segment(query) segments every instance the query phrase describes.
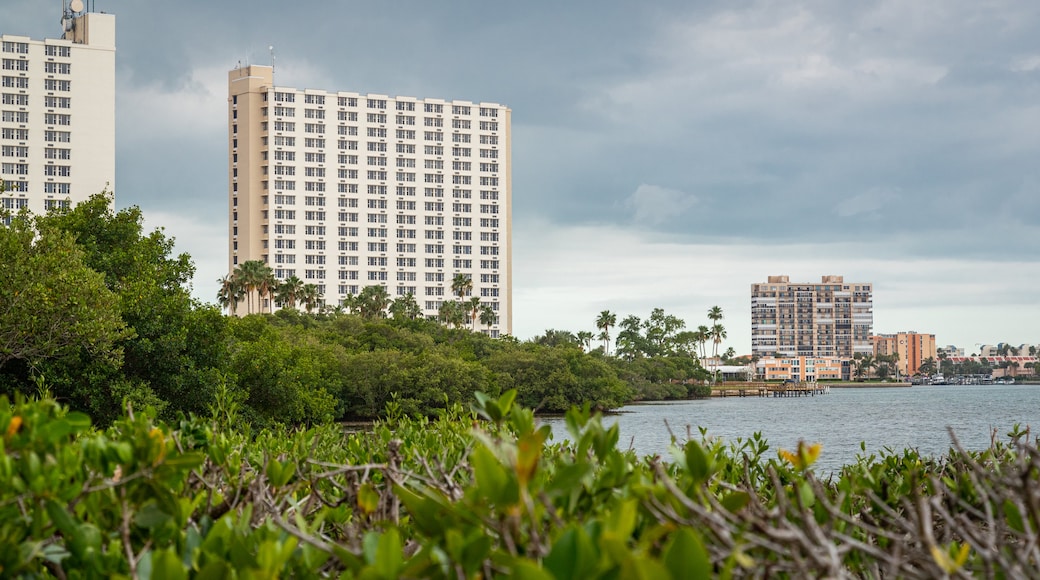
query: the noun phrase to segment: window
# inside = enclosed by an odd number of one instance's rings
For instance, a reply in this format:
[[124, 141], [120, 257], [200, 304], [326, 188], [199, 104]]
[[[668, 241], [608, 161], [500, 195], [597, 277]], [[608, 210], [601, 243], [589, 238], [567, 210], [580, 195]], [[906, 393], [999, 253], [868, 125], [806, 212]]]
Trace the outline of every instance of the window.
[[498, 157], [498, 150], [492, 149], [480, 149], [480, 158], [497, 159]]
[[295, 181], [281, 180], [274, 180], [274, 188], [277, 190], [285, 190], [290, 191], [295, 190]]
[[[350, 251], [355, 252], [359, 250], [358, 242], [350, 241], [338, 241], [338, 247], [339, 251]], [[341, 262], [345, 257], [340, 257]], [[356, 256], [354, 257], [355, 262], [356, 264]]]
[[382, 99], [373, 99], [369, 98], [371, 99], [367, 99], [367, 108], [372, 109], [385, 109], [386, 107], [387, 101]]
[[444, 212], [444, 206], [443, 202], [425, 202], [424, 207], [425, 211]]
[[494, 108], [489, 108], [481, 107], [479, 111], [480, 116], [493, 117], [498, 117], [498, 110]]
[[425, 183], [444, 183], [444, 176], [441, 174], [424, 174], [424, 179]]
[[472, 223], [472, 218], [466, 217], [452, 217], [453, 226], [458, 227], [471, 227]]
[[307, 108], [309, 109], [305, 109], [305, 118], [312, 119], [325, 119], [325, 111], [318, 109], [311, 109]]
[[325, 163], [325, 153], [306, 152], [305, 155], [305, 161], [309, 162], [320, 163]]
[[480, 172], [498, 172], [498, 163], [480, 163]]
[[412, 229], [396, 229], [396, 237], [400, 239], [414, 239], [416, 236], [416, 230]]
[[[27, 94], [4, 93], [2, 97], [2, 104], [7, 105], [28, 106], [29, 102], [29, 98]], [[49, 99], [53, 99], [57, 97], [47, 97], [48, 107], [53, 107], [56, 106], [51, 104]]]
[[340, 183], [342, 184], [338, 184], [338, 193], [358, 193], [358, 188], [357, 184], [346, 184]]
[[424, 111], [428, 113], [436, 113], [438, 114], [443, 113], [443, 105], [439, 104], [431, 103], [424, 103]]
[[44, 174], [47, 176], [57, 176], [66, 177], [70, 176], [71, 172], [70, 166], [66, 165], [46, 165], [44, 168]]
[[433, 155], [438, 156], [443, 155], [443, 146], [431, 145], [426, 145], [424, 149], [426, 155]]
[[67, 131], [55, 131], [49, 130], [45, 132], [45, 142], [59, 142], [66, 143], [70, 142], [71, 134]]
[[2, 86], [8, 88], [22, 88], [27, 89], [29, 86], [29, 79], [26, 77], [21, 77], [3, 76], [2, 81]]
[[472, 246], [466, 245], [453, 245], [452, 253], [458, 255], [468, 255], [472, 254]]
[[[28, 43], [9, 41], [3, 41], [3, 52], [7, 53], [28, 54], [29, 50], [29, 46]], [[48, 56], [53, 56], [48, 52]], [[49, 45], [47, 48], [51, 48]]]
[[499, 224], [499, 220], [496, 218], [480, 218], [480, 227], [491, 228], [497, 228]]
[[424, 134], [424, 139], [427, 141], [443, 141], [443, 133], [431, 131], [425, 131]]
[[385, 238], [388, 236], [388, 232], [387, 228], [368, 228], [367, 233], [368, 237], [379, 238]]
[[274, 97], [275, 101], [287, 102], [288, 103], [295, 102], [295, 93], [275, 92]]
[[371, 138], [387, 138], [387, 129], [383, 128], [368, 127], [367, 130], [367, 136]]
[[[7, 157], [11, 157], [24, 158], [28, 157], [28, 147], [24, 146], [4, 145], [0, 149], [0, 155]], [[49, 155], [51, 151], [63, 151], [68, 152], [68, 149], [47, 149], [46, 151]], [[56, 158], [54, 157], [48, 156], [48, 158]]]
[[383, 271], [369, 271], [368, 274], [368, 281], [383, 281], [387, 280], [387, 272]]
[[371, 195], [387, 195], [387, 187], [384, 185], [369, 185], [367, 189], [367, 193]]
[[45, 62], [45, 73], [50, 74], [71, 74], [71, 64], [64, 62]]
[[397, 153], [410, 154], [415, 154], [416, 149], [414, 144], [408, 144], [398, 143], [396, 146]]
[[[416, 253], [416, 244], [412, 243], [396, 243], [396, 251], [399, 253]], [[414, 266], [414, 261], [411, 265]]]
[[498, 141], [498, 137], [495, 135], [480, 135], [480, 143], [487, 145], [497, 145]]
[[68, 183], [56, 183], [50, 182], [44, 184], [44, 193], [57, 193], [67, 195], [72, 192], [72, 184]]
[[499, 200], [499, 194], [497, 191], [485, 190], [480, 190], [480, 199], [485, 200]]
[[339, 111], [337, 117], [339, 121], [348, 121], [355, 122], [358, 120], [358, 116], [357, 112], [351, 111]]
[[338, 207], [350, 207], [354, 208], [358, 207], [358, 199], [354, 198], [339, 198], [337, 203]]
[[425, 253], [430, 254], [440, 254], [444, 253], [444, 244], [425, 244]]
[[359, 229], [356, 227], [338, 227], [338, 235], [342, 237], [359, 237]]
[[452, 147], [452, 155], [456, 157], [471, 157], [471, 148], [465, 147]]
[[305, 235], [325, 236], [326, 230], [325, 226], [320, 226], [308, 225], [304, 227], [304, 231]]
[[[9, 59], [5, 58], [2, 62], [2, 66], [3, 70], [20, 71], [28, 71], [28, 60], [18, 59]], [[51, 65], [55, 63], [47, 63]]]
[[278, 121], [274, 121], [274, 131], [278, 132], [283, 131], [295, 131], [295, 122]]
[[463, 161], [454, 161], [452, 165], [454, 171], [470, 171], [472, 166], [471, 162]]
[[366, 117], [367, 122], [370, 123], [385, 124], [387, 119], [386, 114], [382, 113], [368, 113]]
[[323, 134], [325, 131], [325, 127], [323, 124], [309, 123], [304, 124], [305, 130], [304, 128], [305, 133], [310, 133]]
[[387, 179], [387, 171], [369, 170], [367, 173], [367, 179], [371, 180], [384, 181]]
[[[5, 174], [14, 175], [28, 175], [28, 164], [18, 163], [3, 163], [0, 167], [0, 171]], [[54, 166], [48, 166], [49, 168]]]
[[70, 206], [70, 200], [55, 200], [49, 199], [44, 201], [44, 206], [46, 210], [56, 209], [57, 208], [68, 209]]
[[399, 125], [404, 125], [415, 126], [415, 117], [407, 115], [396, 115], [396, 123]]
[[462, 129], [469, 130], [471, 127], [471, 122], [466, 119], [454, 119], [451, 126], [455, 129]]
[[305, 96], [305, 103], [307, 104], [324, 105], [325, 99], [324, 95], [317, 95], [309, 94]]
[[472, 181], [472, 177], [469, 175], [452, 175], [452, 183], [456, 185], [469, 185]]
[[358, 128], [355, 126], [344, 126], [342, 125], [337, 127], [337, 134], [345, 136], [356, 136], [358, 133]]
[[407, 101], [397, 101], [396, 104], [396, 111], [415, 111], [415, 103]]
[[444, 222], [443, 216], [425, 216], [425, 225], [439, 226], [443, 226]]
[[338, 148], [341, 150], [358, 150], [358, 141], [338, 140]]
[[371, 152], [387, 152], [387, 147], [386, 143], [382, 142], [368, 142], [367, 145], [367, 150]]
[[472, 204], [466, 203], [452, 203], [452, 211], [456, 213], [470, 213], [472, 210]]
[[416, 196], [416, 188], [413, 186], [397, 186], [396, 191], [397, 195], [402, 196]]
[[396, 138], [403, 140], [416, 140], [416, 133], [414, 130], [410, 130], [396, 129]]
[[434, 273], [426, 273], [425, 278], [426, 282], [444, 282], [444, 274], [440, 272]]
[[[0, 117], [3, 122], [28, 123], [29, 115], [27, 111], [9, 111], [5, 110]], [[54, 123], [48, 123], [53, 125]]]
[[71, 90], [71, 82], [67, 80], [45, 79], [45, 90], [50, 91], [56, 91], [67, 92]]
[[343, 107], [358, 107], [358, 99], [354, 97], [338, 97], [338, 106]]
[[338, 212], [338, 221], [343, 222], [359, 222], [359, 214], [355, 212]]
[[[71, 48], [68, 46], [63, 46], [47, 45], [45, 48], [45, 55], [53, 57], [71, 57]], [[27, 50], [27, 44], [26, 46], [26, 52]]]
[[480, 121], [479, 125], [481, 130], [494, 131], [498, 131], [498, 123], [495, 121]]
[[480, 176], [480, 185], [484, 186], [488, 186], [497, 187], [499, 184], [499, 177], [484, 176]]
[[480, 269], [498, 269], [499, 265], [499, 260], [480, 260]]

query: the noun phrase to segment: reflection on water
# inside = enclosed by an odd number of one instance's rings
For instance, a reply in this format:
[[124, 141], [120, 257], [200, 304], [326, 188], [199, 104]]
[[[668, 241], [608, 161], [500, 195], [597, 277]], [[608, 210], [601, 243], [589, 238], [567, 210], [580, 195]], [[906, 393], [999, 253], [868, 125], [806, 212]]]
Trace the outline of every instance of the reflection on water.
[[[631, 405], [604, 419], [606, 424], [618, 423], [620, 430], [619, 446], [632, 447], [639, 455], [660, 454], [667, 458], [670, 436], [666, 423], [681, 441], [685, 441], [688, 427], [698, 437], [697, 427], [705, 427], [708, 435], [732, 441], [739, 437], [747, 438], [757, 431], [763, 434], [772, 448], [794, 449], [799, 439], [823, 444], [823, 452], [817, 465], [822, 473], [855, 461], [863, 441], [868, 453], [890, 448], [897, 451], [912, 447], [927, 455], [940, 455], [950, 448], [951, 441], [947, 427], [951, 428], [966, 449], [983, 449], [989, 445], [993, 428], [1002, 440], [1015, 424], [1040, 426], [1040, 386], [1028, 385], [946, 386], [897, 388], [832, 389], [828, 395], [796, 398], [724, 398]], [[556, 441], [569, 437], [563, 418], [548, 418], [543, 421], [551, 425]]]

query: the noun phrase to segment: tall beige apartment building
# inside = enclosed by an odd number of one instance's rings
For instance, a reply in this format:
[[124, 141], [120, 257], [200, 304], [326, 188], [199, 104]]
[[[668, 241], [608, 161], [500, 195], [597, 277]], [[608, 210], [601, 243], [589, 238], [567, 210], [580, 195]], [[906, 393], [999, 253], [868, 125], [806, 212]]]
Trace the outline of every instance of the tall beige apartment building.
[[472, 277], [473, 294], [497, 313], [497, 323], [486, 330], [493, 336], [511, 333], [511, 110], [500, 104], [326, 91], [275, 86], [273, 67], [253, 65], [229, 71], [229, 270], [248, 260], [264, 260], [281, 281], [294, 275], [321, 288], [326, 304], [335, 305], [369, 285], [384, 285], [392, 298], [412, 294], [427, 316], [435, 316], [444, 300], [452, 300], [451, 280], [459, 273]]
[[14, 211], [27, 207], [36, 214], [51, 208], [77, 203], [107, 188], [113, 191], [115, 175], [115, 16], [108, 14], [85, 12], [82, 1], [73, 0], [65, 9], [62, 38], [39, 40], [6, 34], [0, 36], [0, 176], [6, 185], [1, 207]]
[[787, 357], [802, 356], [851, 358], [855, 353], [870, 354], [874, 351], [871, 339], [873, 318], [872, 303], [872, 283], [846, 283], [841, 276], [823, 276], [820, 282], [790, 282], [788, 276], [769, 276], [767, 283], [756, 283], [751, 285], [752, 349], [754, 355], [763, 356], [777, 355]]

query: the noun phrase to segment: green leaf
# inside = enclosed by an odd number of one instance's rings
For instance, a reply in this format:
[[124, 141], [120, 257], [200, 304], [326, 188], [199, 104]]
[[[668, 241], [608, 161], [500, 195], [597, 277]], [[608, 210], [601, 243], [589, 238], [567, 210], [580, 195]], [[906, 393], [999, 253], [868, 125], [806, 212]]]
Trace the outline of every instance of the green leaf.
[[544, 560], [544, 567], [558, 579], [587, 578], [592, 576], [595, 570], [598, 559], [595, 548], [587, 534], [583, 529], [572, 526], [561, 535], [553, 545], [551, 550]]
[[687, 464], [687, 468], [696, 485], [707, 481], [711, 470], [708, 456], [700, 443], [694, 440], [687, 441], [685, 449], [685, 456]]
[[553, 576], [532, 562], [518, 558], [513, 563], [509, 576], [517, 580], [552, 580]]
[[674, 579], [699, 579], [712, 577], [712, 566], [707, 552], [698, 534], [690, 528], [682, 528], [673, 535], [662, 554], [662, 559]]
[[730, 512], [736, 512], [744, 508], [750, 501], [750, 496], [747, 492], [741, 491], [735, 491], [724, 496], [721, 500], [721, 504]]
[[183, 565], [179, 556], [171, 549], [158, 550], [152, 554], [152, 569], [151, 578], [158, 580], [176, 580], [187, 579], [188, 575]]
[[477, 492], [492, 503], [499, 506], [516, 504], [519, 499], [519, 489], [516, 481], [512, 480], [504, 467], [486, 447], [477, 447], [471, 455], [471, 460], [474, 470]]
[[1020, 511], [1016, 505], [1009, 500], [1005, 500], [1003, 506], [1003, 510], [1009, 526], [1013, 529], [1019, 532], [1025, 532], [1025, 524]]

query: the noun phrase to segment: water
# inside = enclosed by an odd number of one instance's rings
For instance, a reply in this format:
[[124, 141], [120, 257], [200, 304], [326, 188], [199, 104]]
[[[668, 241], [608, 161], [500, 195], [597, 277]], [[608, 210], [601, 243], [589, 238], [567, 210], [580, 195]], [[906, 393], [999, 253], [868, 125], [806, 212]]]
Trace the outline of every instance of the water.
[[[606, 424], [619, 424], [619, 445], [626, 448], [630, 446], [640, 455], [657, 454], [669, 459], [670, 436], [665, 421], [680, 441], [686, 441], [687, 425], [695, 437], [699, 437], [698, 427], [707, 428], [707, 435], [731, 441], [761, 432], [770, 445], [772, 456], [777, 448], [794, 449], [801, 438], [810, 443], [821, 442], [823, 450], [817, 465], [819, 474], [829, 472], [855, 461], [863, 441], [869, 454], [887, 448], [899, 451], [914, 447], [923, 454], [939, 456], [951, 448], [949, 426], [966, 449], [979, 450], [988, 447], [994, 428], [1001, 440], [1007, 441], [1006, 434], [1016, 424], [1040, 427], [1040, 385], [947, 386], [902, 388], [863, 388], [833, 389], [826, 395], [781, 398], [735, 397], [631, 405], [604, 419]], [[544, 421], [551, 425], [555, 441], [569, 437], [563, 418], [549, 418]]]

